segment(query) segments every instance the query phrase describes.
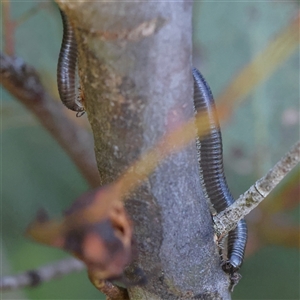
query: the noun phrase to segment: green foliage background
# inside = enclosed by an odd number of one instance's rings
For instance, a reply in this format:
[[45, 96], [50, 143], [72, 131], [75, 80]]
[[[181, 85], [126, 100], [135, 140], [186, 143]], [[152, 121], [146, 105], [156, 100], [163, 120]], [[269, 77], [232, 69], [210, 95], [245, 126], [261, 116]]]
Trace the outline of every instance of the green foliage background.
[[[62, 251], [45, 247], [31, 242], [23, 236], [24, 229], [33, 218], [38, 208], [43, 207], [47, 208], [53, 216], [60, 214], [62, 210], [69, 206], [76, 197], [89, 188], [68, 157], [48, 133], [39, 124], [34, 117], [4, 90], [1, 90], [2, 110], [1, 151], [2, 157], [1, 166], [2, 240], [1, 247], [2, 275], [34, 268], [66, 256]], [[227, 177], [234, 196], [241, 194], [258, 178], [264, 174], [299, 137], [299, 117], [294, 123], [284, 121], [287, 112], [295, 113], [299, 116], [299, 53], [295, 53], [265, 82], [259, 86], [235, 111], [229, 123], [223, 125], [224, 158]], [[194, 1], [194, 66], [202, 71], [216, 97], [227, 86], [241, 68], [266, 46], [269, 41], [296, 15], [299, 2], [261, 2], [251, 1], [241, 2], [224, 1], [218, 2]], [[242, 271], [243, 278], [233, 294], [233, 299], [300, 299], [299, 288], [299, 250], [270, 245], [246, 258]], [[38, 70], [48, 91], [57, 96], [56, 85], [56, 67], [62, 33], [61, 21], [56, 4], [44, 2], [42, 7], [19, 24], [14, 35], [15, 53]], [[104, 299], [89, 282], [84, 271], [42, 285], [37, 288], [3, 294], [1, 299]], [[18, 20], [35, 7], [43, 2], [27, 2], [11, 2], [11, 15], [13, 20]], [[299, 208], [290, 214], [299, 223]], [[2, 29], [2, 40], [5, 33]], [[258, 212], [251, 217], [257, 217]]]

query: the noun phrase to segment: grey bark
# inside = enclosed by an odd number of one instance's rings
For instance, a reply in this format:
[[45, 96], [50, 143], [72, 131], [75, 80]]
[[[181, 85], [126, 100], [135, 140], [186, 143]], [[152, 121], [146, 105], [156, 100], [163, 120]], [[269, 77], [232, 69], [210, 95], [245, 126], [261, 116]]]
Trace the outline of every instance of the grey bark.
[[[79, 46], [79, 59], [80, 75], [85, 97], [85, 104], [95, 139], [95, 149], [98, 167], [103, 184], [112, 182], [133, 162], [148, 149], [153, 146], [165, 133], [193, 116], [191, 57], [192, 49], [191, 30], [192, 3], [187, 1], [177, 2], [104, 2], [74, 3], [58, 1], [60, 5], [74, 25]], [[182, 151], [164, 160], [155, 171], [127, 200], [126, 207], [134, 222], [135, 236], [138, 253], [134, 266], [138, 265], [146, 274], [148, 282], [145, 286], [131, 287], [129, 291], [131, 299], [230, 299], [228, 288], [229, 282], [227, 277], [220, 267], [220, 260], [214, 238], [212, 219], [200, 185], [195, 142]]]

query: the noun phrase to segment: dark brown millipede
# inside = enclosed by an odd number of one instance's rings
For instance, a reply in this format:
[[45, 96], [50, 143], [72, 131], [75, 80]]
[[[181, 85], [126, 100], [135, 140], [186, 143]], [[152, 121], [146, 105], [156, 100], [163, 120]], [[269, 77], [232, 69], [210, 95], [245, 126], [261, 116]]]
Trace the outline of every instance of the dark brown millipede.
[[[217, 213], [221, 212], [233, 203], [234, 199], [229, 190], [224, 173], [223, 166], [222, 140], [219, 123], [215, 113], [215, 105], [212, 93], [204, 78], [197, 69], [193, 69], [194, 85], [194, 104], [196, 112], [202, 111], [207, 114], [210, 121], [209, 133], [205, 136], [198, 139], [197, 143], [201, 182], [205, 194], [207, 198], [213, 206]], [[223, 269], [228, 273], [232, 274], [238, 271], [242, 264], [247, 240], [247, 226], [245, 220], [243, 219], [237, 223], [237, 227], [228, 233], [227, 256], [227, 260], [223, 265]]]
[[57, 71], [57, 79], [58, 89], [61, 100], [66, 107], [71, 110], [77, 112], [76, 116], [81, 116], [84, 112], [84, 108], [81, 103], [75, 102], [77, 101], [76, 92], [77, 87], [76, 84], [76, 78], [77, 56], [77, 45], [75, 37], [74, 31], [64, 12], [60, 10], [63, 26], [63, 37], [59, 57]]

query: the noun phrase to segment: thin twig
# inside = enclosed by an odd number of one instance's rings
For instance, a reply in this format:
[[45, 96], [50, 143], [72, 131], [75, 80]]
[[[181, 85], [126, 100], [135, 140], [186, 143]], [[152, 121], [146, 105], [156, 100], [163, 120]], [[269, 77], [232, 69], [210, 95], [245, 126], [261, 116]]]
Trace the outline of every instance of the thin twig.
[[68, 258], [40, 267], [37, 269], [26, 271], [26, 272], [11, 276], [5, 276], [0, 278], [0, 290], [3, 291], [15, 290], [18, 289], [31, 286], [31, 287], [36, 286], [40, 284], [54, 279], [59, 278], [70, 273], [78, 272], [84, 269], [85, 265], [80, 261], [74, 258]]
[[0, 82], [9, 92], [32, 112], [37, 117], [40, 122], [53, 136], [67, 153], [74, 162], [84, 177], [92, 187], [97, 187], [100, 183], [99, 175], [96, 164], [93, 146], [93, 139], [91, 134], [67, 118], [63, 111], [64, 106], [53, 99], [45, 90], [39, 79], [37, 72], [31, 67], [24, 63], [21, 58], [11, 57], [4, 54], [0, 53]]
[[230, 231], [235, 228], [237, 222], [243, 218], [261, 202], [267, 197], [267, 196], [277, 185], [285, 176], [289, 172], [300, 162], [300, 141], [298, 141], [265, 176], [260, 179], [253, 185], [243, 194], [229, 207], [214, 217], [214, 224], [217, 235], [221, 237], [225, 235]]
[[[5, 276], [0, 278], [0, 291], [8, 291], [20, 289], [26, 287], [35, 287], [43, 283], [62, 277], [71, 273], [77, 272], [81, 271], [85, 269], [85, 264], [82, 262], [74, 258], [68, 258], [37, 268], [39, 269], [29, 270], [22, 273], [10, 276]], [[99, 280], [95, 285], [101, 292], [107, 295], [109, 300], [125, 300], [129, 299], [128, 294], [126, 289], [116, 286], [108, 281]]]

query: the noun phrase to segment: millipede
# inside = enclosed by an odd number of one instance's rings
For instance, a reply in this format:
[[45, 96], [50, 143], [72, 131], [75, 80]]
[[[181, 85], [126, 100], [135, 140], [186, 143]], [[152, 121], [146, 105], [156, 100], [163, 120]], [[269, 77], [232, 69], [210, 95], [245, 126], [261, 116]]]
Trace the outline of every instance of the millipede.
[[57, 81], [59, 94], [62, 102], [67, 108], [76, 112], [77, 112], [76, 116], [81, 116], [85, 111], [83, 106], [79, 99], [77, 99], [76, 92], [77, 87], [76, 84], [76, 79], [77, 59], [78, 55], [77, 50], [77, 44], [74, 31], [64, 12], [60, 10], [63, 26], [63, 37], [59, 57], [58, 61], [57, 74]]
[[[213, 96], [210, 88], [206, 81], [200, 72], [195, 68], [193, 69], [194, 87], [194, 105], [196, 113], [201, 111], [208, 116], [209, 124], [209, 129], [208, 134], [203, 137], [197, 139], [197, 143], [199, 166], [201, 182], [205, 195], [217, 213], [221, 212], [233, 203], [234, 199], [229, 190], [224, 173], [223, 162], [223, 157], [222, 140], [219, 122], [216, 115], [216, 109]], [[243, 263], [244, 253], [247, 240], [247, 226], [245, 220], [241, 219], [238, 223], [235, 229], [229, 232], [227, 246], [227, 260], [222, 265], [224, 271], [232, 275], [232, 279]]]

